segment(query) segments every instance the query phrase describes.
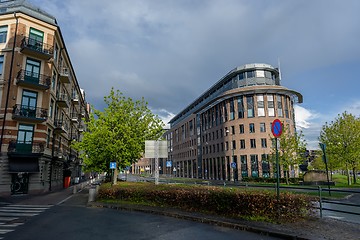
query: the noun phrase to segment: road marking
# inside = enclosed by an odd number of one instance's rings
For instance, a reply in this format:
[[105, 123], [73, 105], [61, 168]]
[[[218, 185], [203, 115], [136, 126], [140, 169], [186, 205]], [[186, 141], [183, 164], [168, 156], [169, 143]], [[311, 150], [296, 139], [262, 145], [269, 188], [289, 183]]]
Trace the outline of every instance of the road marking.
[[23, 225], [26, 221], [26, 219], [40, 214], [53, 206], [54, 205], [27, 205], [7, 204], [9, 205], [4, 205], [0, 207], [0, 240], [3, 239], [6, 233], [14, 231], [17, 226]]

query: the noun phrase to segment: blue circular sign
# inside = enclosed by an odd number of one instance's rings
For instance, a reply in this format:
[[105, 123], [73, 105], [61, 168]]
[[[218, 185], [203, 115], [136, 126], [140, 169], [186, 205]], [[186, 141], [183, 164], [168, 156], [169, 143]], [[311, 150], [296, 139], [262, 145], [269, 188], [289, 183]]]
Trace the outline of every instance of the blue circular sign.
[[236, 168], [236, 162], [231, 162], [231, 166], [232, 168]]
[[271, 128], [272, 134], [273, 132], [274, 137], [278, 137], [281, 136], [283, 129], [281, 121], [279, 119], [275, 119], [272, 123]]

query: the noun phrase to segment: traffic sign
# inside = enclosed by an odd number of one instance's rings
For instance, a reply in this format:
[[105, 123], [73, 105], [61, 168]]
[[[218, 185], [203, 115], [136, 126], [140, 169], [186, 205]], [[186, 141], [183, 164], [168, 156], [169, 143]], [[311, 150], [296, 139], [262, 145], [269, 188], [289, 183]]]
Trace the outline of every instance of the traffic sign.
[[279, 119], [275, 119], [272, 123], [271, 128], [272, 134], [273, 132], [274, 137], [276, 137], [276, 138], [281, 136], [283, 129], [283, 127], [281, 121]]
[[231, 168], [236, 168], [236, 162], [231, 162]]
[[110, 162], [110, 169], [116, 169], [116, 162]]

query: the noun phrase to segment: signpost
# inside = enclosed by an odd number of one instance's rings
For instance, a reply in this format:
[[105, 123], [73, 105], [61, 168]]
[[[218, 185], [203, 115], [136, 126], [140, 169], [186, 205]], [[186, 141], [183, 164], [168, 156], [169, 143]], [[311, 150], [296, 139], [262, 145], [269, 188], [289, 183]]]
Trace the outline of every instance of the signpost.
[[167, 141], [151, 140], [146, 140], [145, 143], [145, 158], [155, 158], [155, 184], [157, 185], [159, 182], [159, 162], [158, 158], [167, 158], [168, 156], [168, 154]]
[[283, 129], [283, 127], [281, 122], [279, 119], [275, 119], [272, 123], [271, 128], [272, 133], [275, 138], [276, 159], [277, 180], [277, 189], [276, 187], [277, 195], [277, 199], [279, 202], [280, 188], [279, 189], [280, 182], [280, 169], [279, 162], [278, 147], [278, 143], [277, 138], [281, 136]]
[[328, 168], [328, 163], [326, 155], [326, 144], [322, 143], [319, 143], [321, 149], [323, 153], [323, 160], [325, 164], [326, 168], [327, 180], [328, 184], [329, 196], [331, 196], [330, 185], [329, 175]]
[[116, 168], [116, 162], [110, 162], [110, 168], [112, 171], [112, 177], [113, 175], [112, 183], [114, 183], [115, 176], [114, 175], [114, 171]]

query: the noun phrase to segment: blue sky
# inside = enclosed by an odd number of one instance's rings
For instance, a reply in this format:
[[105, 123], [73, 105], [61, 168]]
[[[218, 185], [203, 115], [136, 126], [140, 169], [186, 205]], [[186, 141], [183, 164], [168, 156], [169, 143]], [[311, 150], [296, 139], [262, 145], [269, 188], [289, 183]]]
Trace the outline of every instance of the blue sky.
[[86, 92], [88, 101], [98, 109], [104, 108], [103, 96], [108, 95], [112, 86], [135, 100], [145, 96], [151, 109], [166, 121], [181, 110], [233, 68], [249, 63], [267, 63], [277, 67], [280, 59], [282, 75], [282, 85], [303, 94], [305, 102], [295, 107], [297, 127], [302, 130], [310, 149], [317, 148], [317, 140], [322, 125], [327, 121], [334, 120], [337, 114], [347, 111], [357, 116], [360, 114], [359, 74], [360, 64], [360, 49], [359, 45], [360, 33], [360, 0], [271, 0], [109, 0], [105, 1], [93, 0], [29, 0], [28, 1], [55, 16], [59, 24], [79, 82]]

